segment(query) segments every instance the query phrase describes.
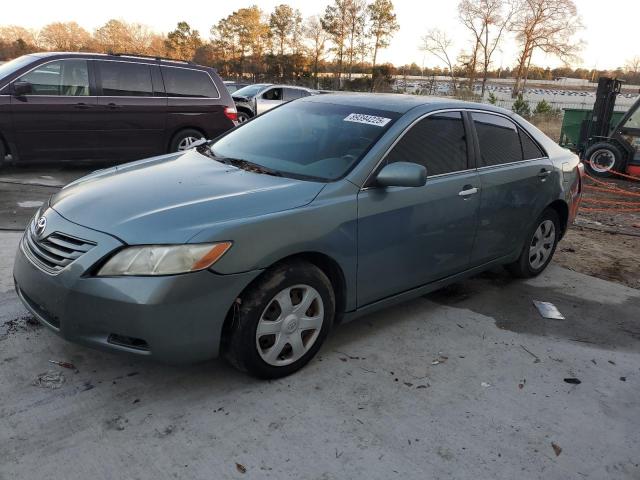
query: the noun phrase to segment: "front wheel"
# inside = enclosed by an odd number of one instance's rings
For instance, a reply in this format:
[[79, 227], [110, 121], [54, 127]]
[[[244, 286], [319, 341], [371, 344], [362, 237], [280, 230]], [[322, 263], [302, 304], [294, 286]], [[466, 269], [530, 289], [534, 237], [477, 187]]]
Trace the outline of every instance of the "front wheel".
[[560, 228], [559, 216], [555, 210], [549, 208], [543, 212], [528, 235], [522, 251], [517, 261], [506, 266], [508, 271], [517, 278], [528, 278], [537, 276], [547, 267], [553, 256], [559, 240]]
[[319, 268], [307, 262], [286, 262], [267, 272], [240, 297], [241, 302], [232, 321], [229, 343], [225, 350], [226, 357], [234, 366], [257, 377], [266, 379], [286, 376], [302, 368], [316, 354], [331, 328], [335, 312], [335, 298], [331, 282]]
[[610, 177], [614, 174], [610, 172], [624, 172], [624, 160], [622, 152], [616, 145], [606, 142], [600, 142], [593, 145], [587, 149], [584, 155], [584, 165], [590, 175], [603, 178]]
[[244, 123], [250, 120], [251, 118], [251, 116], [247, 113], [243, 111], [238, 111], [237, 116], [237, 121], [240, 125], [240, 123]]

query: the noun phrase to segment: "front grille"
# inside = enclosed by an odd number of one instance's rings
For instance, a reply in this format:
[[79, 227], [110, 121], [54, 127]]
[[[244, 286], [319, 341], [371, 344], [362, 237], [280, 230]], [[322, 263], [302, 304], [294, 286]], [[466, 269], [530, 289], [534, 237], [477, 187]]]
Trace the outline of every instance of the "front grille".
[[54, 232], [43, 238], [39, 239], [35, 233], [34, 224], [32, 223], [23, 238], [23, 248], [28, 257], [40, 268], [50, 273], [58, 273], [63, 269], [96, 245], [95, 243], [81, 239], [59, 232]]

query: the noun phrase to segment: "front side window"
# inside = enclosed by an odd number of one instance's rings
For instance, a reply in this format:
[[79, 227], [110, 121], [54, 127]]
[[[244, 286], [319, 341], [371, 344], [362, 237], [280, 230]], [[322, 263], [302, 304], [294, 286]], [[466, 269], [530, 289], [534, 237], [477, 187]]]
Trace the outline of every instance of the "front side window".
[[415, 124], [398, 142], [393, 148], [387, 157], [387, 163], [393, 163], [398, 161], [417, 163], [426, 167], [429, 176], [449, 173], [466, 170], [468, 166], [467, 145], [463, 120], [460, 112], [444, 112], [429, 116]]
[[146, 64], [131, 63], [121, 62], [102, 61], [98, 62], [102, 88], [102, 94], [105, 96], [152, 96], [153, 92], [150, 67]]
[[208, 73], [204, 71], [174, 67], [162, 67], [161, 69], [166, 91], [169, 97], [215, 98], [219, 97], [217, 89]]
[[244, 160], [295, 178], [306, 178], [323, 181], [331, 181], [342, 177], [357, 164], [400, 115], [394, 112], [343, 105], [300, 100], [282, 105], [228, 133], [211, 146], [211, 152], [218, 157]]
[[76, 59], [69, 59], [50, 62], [42, 65], [21, 77], [17, 81], [28, 82], [31, 86], [31, 95], [68, 96], [89, 96], [89, 84], [88, 65], [86, 60]]
[[262, 96], [263, 99], [268, 100], [282, 100], [283, 98], [283, 89], [281, 88], [274, 88], [266, 91]]
[[517, 128], [514, 123], [507, 119], [497, 115], [473, 112], [472, 116], [478, 138], [481, 154], [481, 166], [491, 166], [514, 162], [523, 160], [523, 157], [519, 134]]

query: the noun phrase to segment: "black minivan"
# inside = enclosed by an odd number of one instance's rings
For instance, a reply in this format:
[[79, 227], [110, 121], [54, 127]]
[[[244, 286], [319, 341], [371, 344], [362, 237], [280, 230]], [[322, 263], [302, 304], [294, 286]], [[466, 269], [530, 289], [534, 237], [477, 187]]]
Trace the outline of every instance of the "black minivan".
[[111, 55], [87, 53], [38, 53], [23, 56], [0, 65], [0, 164], [6, 157], [17, 163], [36, 161], [100, 161], [121, 162], [184, 149], [200, 138], [213, 138], [233, 127], [237, 118], [234, 102], [214, 69], [188, 62], [132, 55]]

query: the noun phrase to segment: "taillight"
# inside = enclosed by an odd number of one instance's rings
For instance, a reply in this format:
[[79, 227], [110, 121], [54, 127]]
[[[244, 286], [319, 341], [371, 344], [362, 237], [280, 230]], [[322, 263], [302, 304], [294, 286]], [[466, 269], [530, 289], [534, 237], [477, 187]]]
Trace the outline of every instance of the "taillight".
[[224, 110], [224, 114], [231, 120], [235, 122], [238, 118], [237, 111], [235, 107], [225, 107]]

